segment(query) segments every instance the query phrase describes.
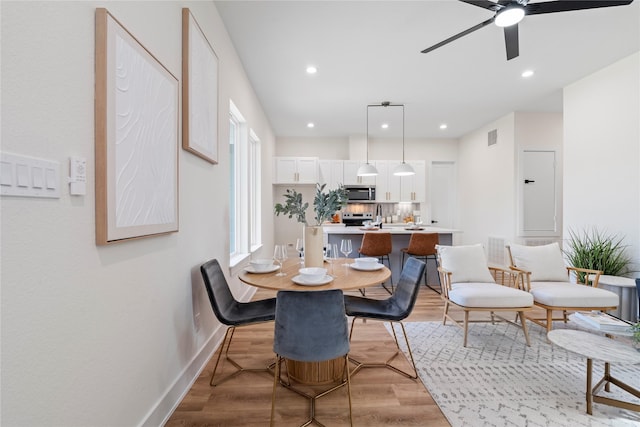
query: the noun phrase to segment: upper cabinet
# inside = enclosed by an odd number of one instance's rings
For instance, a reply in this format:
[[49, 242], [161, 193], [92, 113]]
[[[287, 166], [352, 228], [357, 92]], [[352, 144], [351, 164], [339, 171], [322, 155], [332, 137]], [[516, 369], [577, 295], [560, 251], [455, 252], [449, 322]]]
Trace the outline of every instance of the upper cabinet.
[[416, 173], [414, 175], [401, 177], [401, 201], [406, 202], [422, 202], [426, 201], [426, 186], [425, 182], [426, 174], [426, 165], [425, 161], [412, 161], [408, 163], [413, 167]]
[[343, 184], [344, 176], [343, 168], [344, 162], [341, 160], [318, 160], [319, 172], [319, 183], [327, 185], [326, 190], [333, 190], [337, 189], [339, 185]]
[[394, 160], [391, 161], [379, 160], [375, 162], [375, 166], [378, 171], [378, 175], [376, 178], [376, 201], [381, 202], [389, 202], [389, 203], [401, 201], [401, 177], [393, 175], [394, 168], [402, 162]]
[[344, 185], [376, 185], [376, 176], [364, 177], [357, 176], [357, 172], [359, 168], [365, 162], [359, 161], [345, 160], [343, 163], [344, 171], [343, 169], [344, 177]]
[[318, 180], [318, 159], [315, 157], [274, 157], [275, 180], [273, 184], [315, 184]]

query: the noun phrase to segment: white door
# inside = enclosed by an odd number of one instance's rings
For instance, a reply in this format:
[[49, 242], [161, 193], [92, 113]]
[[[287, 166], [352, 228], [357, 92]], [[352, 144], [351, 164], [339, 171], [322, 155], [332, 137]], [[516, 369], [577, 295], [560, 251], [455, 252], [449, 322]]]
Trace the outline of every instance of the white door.
[[455, 162], [432, 162], [431, 167], [429, 183], [430, 190], [431, 220], [432, 225], [444, 228], [453, 228], [455, 215], [456, 191], [455, 166]]
[[522, 189], [523, 201], [523, 234], [555, 233], [557, 229], [556, 224], [556, 207], [555, 158], [555, 151], [530, 151], [524, 150], [523, 155]]

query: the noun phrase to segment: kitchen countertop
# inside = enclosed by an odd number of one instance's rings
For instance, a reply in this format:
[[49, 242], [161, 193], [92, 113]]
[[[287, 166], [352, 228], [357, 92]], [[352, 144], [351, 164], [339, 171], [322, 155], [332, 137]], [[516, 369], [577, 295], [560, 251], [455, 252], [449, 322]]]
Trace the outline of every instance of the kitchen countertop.
[[358, 235], [367, 232], [388, 232], [392, 234], [410, 234], [416, 232], [429, 233], [448, 234], [461, 233], [460, 230], [429, 226], [422, 226], [423, 230], [416, 230], [406, 229], [409, 227], [404, 224], [383, 224], [383, 228], [378, 230], [374, 229], [370, 230], [366, 230], [361, 226], [346, 226], [343, 224], [327, 224], [323, 226], [323, 232], [327, 234], [353, 234]]

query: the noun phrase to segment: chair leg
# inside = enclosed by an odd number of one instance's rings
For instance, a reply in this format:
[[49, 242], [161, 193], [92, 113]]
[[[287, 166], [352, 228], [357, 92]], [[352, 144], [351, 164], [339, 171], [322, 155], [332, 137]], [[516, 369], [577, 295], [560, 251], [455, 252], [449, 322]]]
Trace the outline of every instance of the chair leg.
[[413, 356], [411, 347], [409, 343], [407, 334], [403, 322], [390, 322], [393, 334], [396, 344], [398, 350], [400, 351], [400, 347], [395, 330], [394, 324], [399, 323], [401, 327], [402, 331], [410, 358], [410, 361], [413, 368], [413, 375], [399, 369], [389, 364], [389, 362], [400, 352], [396, 352], [396, 354], [387, 360], [386, 365], [389, 368], [411, 379], [417, 379], [418, 375], [417, 370]]
[[[229, 351], [230, 347], [236, 327], [231, 325], [227, 330], [219, 350], [217, 359], [210, 380], [210, 385], [215, 387], [243, 372], [257, 372], [270, 371], [271, 365], [264, 368], [246, 368], [242, 366], [229, 356]], [[236, 369], [235, 371], [219, 379], [217, 383], [214, 380], [217, 369], [220, 363], [223, 351], [225, 359], [229, 361]], [[226, 350], [225, 347], [225, 342], [226, 344]]]
[[274, 426], [275, 405], [277, 385], [280, 376], [281, 362], [281, 358], [276, 354], [276, 363], [274, 375], [274, 380], [272, 394], [271, 419], [270, 417], [270, 427]]
[[[238, 365], [235, 361], [228, 357], [228, 353], [231, 342], [236, 328], [232, 326], [227, 329], [219, 350], [218, 355], [215, 366], [210, 379], [210, 386], [216, 386], [225, 381], [237, 375], [242, 371], [242, 367]], [[216, 384], [214, 383], [214, 379], [223, 351], [225, 354], [225, 359], [229, 360], [234, 366], [237, 370], [230, 374], [224, 377]], [[226, 345], [226, 351], [225, 348], [225, 343]]]
[[464, 338], [463, 347], [466, 347], [467, 345], [468, 324], [469, 322], [469, 311], [467, 310], [465, 310], [464, 315], [464, 328], [463, 326], [464, 332]]
[[521, 319], [522, 329], [526, 340], [527, 346], [531, 346], [529, 338], [528, 331], [524, 314], [523, 310], [517, 313]]
[[443, 313], [443, 319], [442, 324], [445, 325], [446, 325], [446, 321], [448, 313], [449, 305], [449, 301], [447, 300], [445, 300], [445, 303]]
[[546, 325], [547, 333], [551, 331], [552, 329], [552, 316], [553, 312], [551, 309], [547, 309], [546, 314], [547, 314], [546, 323], [547, 321]]

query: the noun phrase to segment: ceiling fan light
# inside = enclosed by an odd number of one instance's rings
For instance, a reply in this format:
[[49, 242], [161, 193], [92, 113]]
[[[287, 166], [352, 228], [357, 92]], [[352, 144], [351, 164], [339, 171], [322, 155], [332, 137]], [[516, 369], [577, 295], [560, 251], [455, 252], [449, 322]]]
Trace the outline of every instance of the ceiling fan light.
[[357, 176], [377, 176], [378, 172], [374, 165], [373, 165], [369, 163], [364, 164], [358, 168], [357, 172]]
[[394, 168], [393, 173], [393, 175], [398, 176], [407, 176], [414, 175], [415, 171], [411, 165], [404, 162]]
[[520, 6], [515, 5], [511, 5], [503, 9], [497, 13], [494, 21], [497, 26], [502, 27], [506, 27], [514, 25], [520, 22], [524, 18], [525, 14], [525, 10]]

